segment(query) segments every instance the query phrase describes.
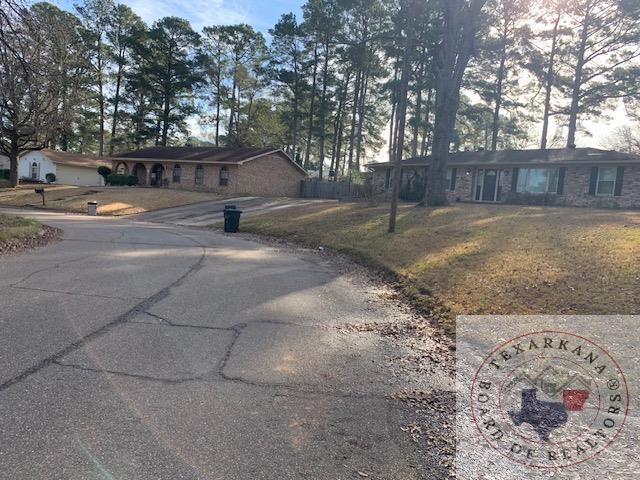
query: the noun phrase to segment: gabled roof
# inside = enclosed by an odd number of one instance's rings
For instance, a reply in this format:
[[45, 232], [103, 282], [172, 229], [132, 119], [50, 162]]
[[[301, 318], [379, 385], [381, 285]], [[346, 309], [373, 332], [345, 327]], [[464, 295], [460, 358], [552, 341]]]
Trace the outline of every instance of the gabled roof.
[[[573, 149], [566, 148], [562, 149], [544, 149], [485, 151], [463, 152], [450, 153], [447, 163], [453, 166], [509, 166], [516, 167], [520, 166], [553, 165], [590, 165], [613, 164], [640, 164], [640, 155], [630, 154], [593, 148], [577, 148]], [[402, 166], [428, 166], [431, 161], [431, 156], [404, 159], [400, 162]], [[366, 165], [371, 168], [391, 167], [390, 161], [382, 163], [373, 163]]]
[[157, 146], [118, 154], [111, 159], [121, 160], [162, 161], [192, 162], [218, 164], [232, 164], [241, 165], [245, 163], [267, 155], [274, 154], [279, 155], [287, 159], [303, 173], [307, 176], [307, 172], [289, 157], [285, 152], [280, 149], [274, 148], [261, 148], [243, 147], [239, 148], [217, 147], [169, 147]]
[[39, 151], [56, 164], [90, 168], [94, 168], [96, 169], [101, 166], [111, 167], [111, 163], [109, 159], [92, 155], [83, 154], [68, 152], [58, 151], [50, 149], [44, 149]]

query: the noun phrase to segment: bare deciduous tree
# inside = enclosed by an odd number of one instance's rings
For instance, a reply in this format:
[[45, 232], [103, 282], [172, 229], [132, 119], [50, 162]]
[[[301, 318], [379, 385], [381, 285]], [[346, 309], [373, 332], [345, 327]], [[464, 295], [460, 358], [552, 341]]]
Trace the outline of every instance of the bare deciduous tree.
[[18, 159], [21, 153], [45, 147], [53, 132], [56, 122], [59, 93], [59, 74], [53, 67], [51, 62], [53, 39], [59, 32], [40, 24], [37, 17], [27, 7], [12, 0], [0, 0], [0, 70], [0, 151], [10, 158], [10, 183], [13, 188], [18, 184]]

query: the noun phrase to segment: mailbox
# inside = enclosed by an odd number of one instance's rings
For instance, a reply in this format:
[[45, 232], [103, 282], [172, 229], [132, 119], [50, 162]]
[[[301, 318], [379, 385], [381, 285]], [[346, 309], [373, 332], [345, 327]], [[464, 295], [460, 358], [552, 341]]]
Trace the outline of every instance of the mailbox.
[[44, 207], [45, 203], [45, 189], [43, 188], [35, 188], [34, 190], [36, 194], [40, 194], [42, 198], [42, 204]]

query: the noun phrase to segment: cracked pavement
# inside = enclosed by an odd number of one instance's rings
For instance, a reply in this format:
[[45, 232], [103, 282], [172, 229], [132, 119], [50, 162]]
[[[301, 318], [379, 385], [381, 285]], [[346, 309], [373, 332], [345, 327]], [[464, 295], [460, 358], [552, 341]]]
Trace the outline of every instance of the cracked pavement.
[[372, 288], [337, 270], [327, 258], [268, 246], [208, 231], [122, 218], [107, 218], [2, 209], [6, 212], [31, 216], [65, 231], [63, 241], [32, 251], [0, 259], [0, 287], [3, 293], [0, 314], [0, 478], [94, 479], [355, 479], [359, 478], [396, 479], [439, 478], [424, 468], [424, 457], [400, 427], [407, 414], [407, 406], [387, 397], [402, 390], [452, 390], [452, 381], [445, 373], [428, 376], [393, 370], [390, 360], [406, 353], [392, 339], [370, 331], [345, 332], [342, 325], [402, 321], [404, 312], [379, 300]]

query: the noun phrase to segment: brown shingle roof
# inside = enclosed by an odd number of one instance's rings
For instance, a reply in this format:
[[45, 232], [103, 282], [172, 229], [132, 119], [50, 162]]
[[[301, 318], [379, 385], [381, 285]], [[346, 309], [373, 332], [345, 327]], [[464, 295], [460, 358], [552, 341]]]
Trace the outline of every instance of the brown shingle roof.
[[241, 148], [211, 147], [160, 147], [152, 147], [134, 151], [127, 152], [116, 155], [118, 158], [141, 159], [174, 160], [184, 160], [189, 161], [212, 162], [238, 163], [251, 158], [279, 151], [278, 149], [272, 148], [251, 148], [247, 147]]
[[83, 167], [96, 169], [101, 166], [111, 167], [111, 163], [107, 158], [90, 155], [59, 151], [48, 149], [44, 149], [40, 152], [48, 157], [54, 163], [58, 164]]
[[[631, 163], [640, 164], [640, 156], [616, 151], [611, 151], [592, 148], [581, 148], [571, 149], [566, 148], [562, 149], [543, 149], [488, 151], [460, 152], [449, 154], [448, 164], [455, 166], [490, 166], [495, 165], [508, 166], [549, 165], [547, 164], [567, 165], [627, 164]], [[431, 156], [405, 159], [401, 161], [401, 166], [426, 166], [431, 162]], [[373, 168], [391, 166], [390, 162], [368, 164], [367, 166]]]

